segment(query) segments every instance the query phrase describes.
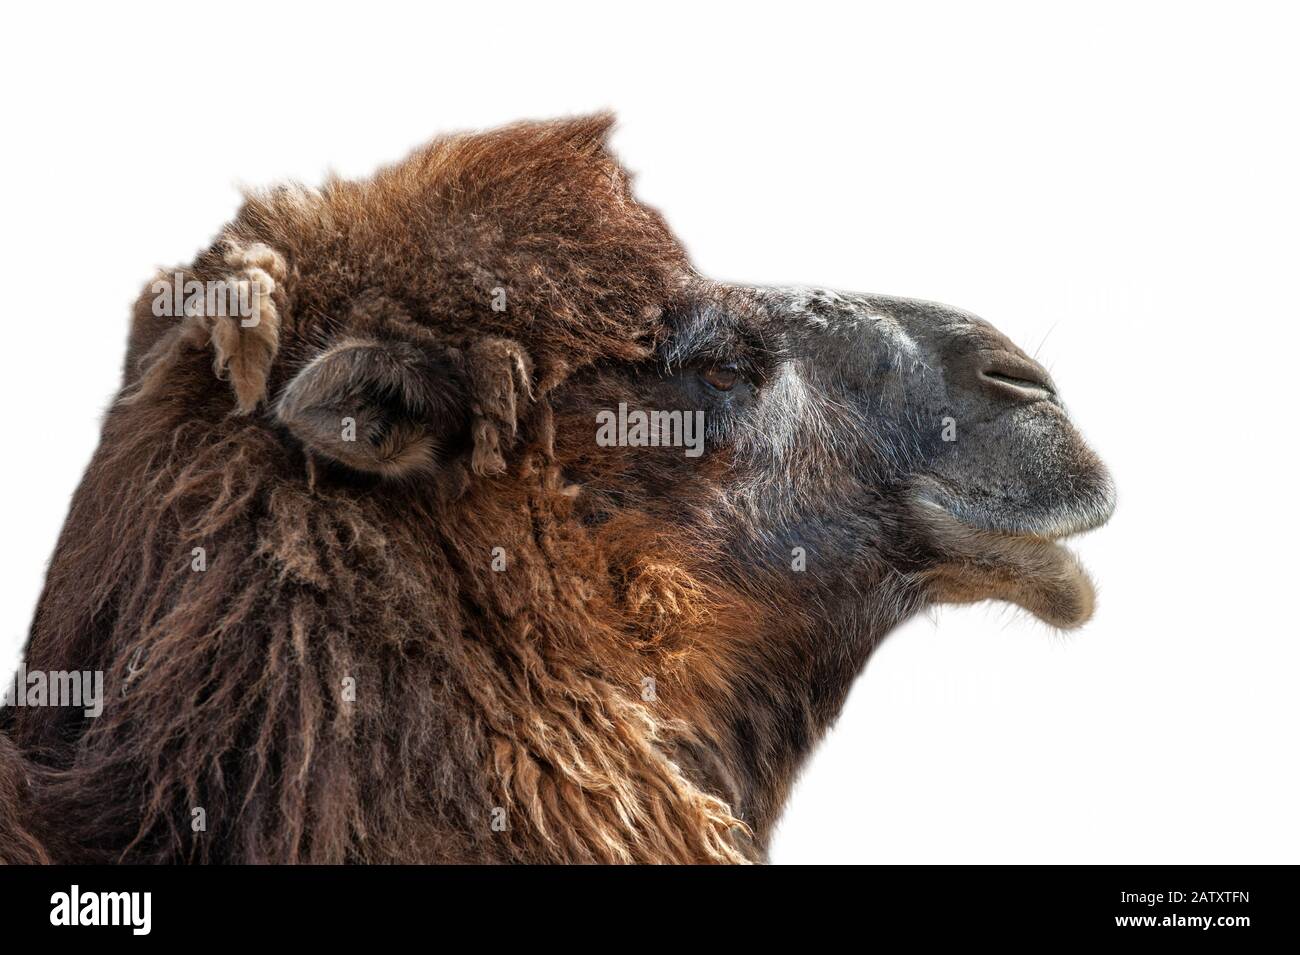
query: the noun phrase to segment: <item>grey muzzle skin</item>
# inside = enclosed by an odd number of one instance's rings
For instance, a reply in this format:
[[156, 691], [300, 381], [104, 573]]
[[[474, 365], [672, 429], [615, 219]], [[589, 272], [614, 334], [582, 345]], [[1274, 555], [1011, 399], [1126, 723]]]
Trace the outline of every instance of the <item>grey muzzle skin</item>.
[[[925, 301], [806, 288], [767, 288], [715, 284], [703, 286], [675, 344], [677, 366], [727, 360], [747, 373], [751, 386], [730, 403], [735, 420], [727, 430], [755, 488], [767, 481], [780, 490], [762, 505], [801, 524], [854, 523], [852, 515], [865, 513], [860, 533], [887, 538], [894, 527], [906, 541], [907, 570], [933, 582], [933, 599], [963, 601], [992, 598], [1016, 602], [1056, 627], [1076, 627], [1093, 612], [1092, 586], [1073, 555], [1055, 541], [1104, 524], [1115, 508], [1115, 489], [1107, 470], [1070, 421], [1056, 384], [1042, 367], [986, 321], [959, 309]], [[929, 554], [917, 556], [917, 530], [930, 545]], [[880, 549], [890, 559], [887, 539]]]

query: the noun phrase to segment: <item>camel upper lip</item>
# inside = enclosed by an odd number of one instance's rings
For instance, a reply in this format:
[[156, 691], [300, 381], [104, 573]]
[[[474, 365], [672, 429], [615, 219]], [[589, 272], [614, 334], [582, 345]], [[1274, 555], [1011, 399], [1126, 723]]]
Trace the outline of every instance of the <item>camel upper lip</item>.
[[1050, 398], [1057, 396], [1054, 388], [1048, 381], [1030, 378], [998, 370], [986, 370], [981, 373], [982, 377], [999, 385], [1008, 388], [1025, 395], [1042, 395]]
[[1115, 508], [1114, 488], [1108, 482], [1097, 494], [1082, 500], [1074, 507], [1043, 515], [1028, 515], [1024, 520], [1013, 523], [992, 520], [989, 514], [955, 500], [938, 486], [918, 488], [913, 495], [914, 500], [923, 506], [940, 510], [963, 525], [989, 533], [1048, 541], [1060, 541], [1098, 528], [1108, 521]]

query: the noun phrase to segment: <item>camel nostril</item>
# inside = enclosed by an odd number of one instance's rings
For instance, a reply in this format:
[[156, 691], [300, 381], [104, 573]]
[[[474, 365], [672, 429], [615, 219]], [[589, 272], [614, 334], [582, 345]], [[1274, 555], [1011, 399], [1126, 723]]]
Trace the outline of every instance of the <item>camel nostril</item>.
[[982, 377], [998, 386], [1014, 390], [1019, 394], [1027, 396], [1036, 396], [1043, 393], [1055, 398], [1056, 393], [1055, 388], [1045, 373], [1033, 366], [995, 366], [985, 369], [980, 373]]

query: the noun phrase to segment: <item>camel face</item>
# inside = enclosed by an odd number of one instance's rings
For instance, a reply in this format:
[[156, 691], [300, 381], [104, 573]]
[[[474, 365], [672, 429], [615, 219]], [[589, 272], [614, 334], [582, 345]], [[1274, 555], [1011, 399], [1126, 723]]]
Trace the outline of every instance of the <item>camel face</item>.
[[998, 599], [1015, 602], [1056, 627], [1077, 627], [1092, 613], [1092, 587], [1072, 556], [1054, 540], [1103, 524], [1113, 510], [1113, 489], [1105, 468], [1074, 428], [1047, 373], [987, 322], [957, 309], [928, 302], [809, 289], [750, 288], [699, 283], [670, 316], [671, 333], [652, 361], [621, 372], [601, 368], [568, 403], [565, 427], [591, 437], [581, 418], [599, 408], [622, 409], [620, 421], [641, 411], [653, 433], [653, 415], [681, 412], [688, 438], [696, 417], [703, 447], [685, 451], [671, 440], [643, 441], [635, 454], [568, 441], [588, 523], [597, 525], [629, 507], [651, 511], [683, 553], [708, 553], [709, 571], [737, 582], [756, 572], [776, 583], [758, 592], [832, 605], [846, 593], [853, 604], [884, 570], [915, 582], [907, 597], [922, 603]]

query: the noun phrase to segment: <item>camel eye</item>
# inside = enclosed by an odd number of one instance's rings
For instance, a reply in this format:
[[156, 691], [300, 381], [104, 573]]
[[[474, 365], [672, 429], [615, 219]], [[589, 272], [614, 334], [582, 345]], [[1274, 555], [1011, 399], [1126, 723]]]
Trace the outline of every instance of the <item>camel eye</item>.
[[725, 392], [731, 390], [735, 385], [738, 379], [738, 373], [735, 367], [729, 366], [711, 366], [700, 371], [700, 377], [708, 385], [716, 390]]

